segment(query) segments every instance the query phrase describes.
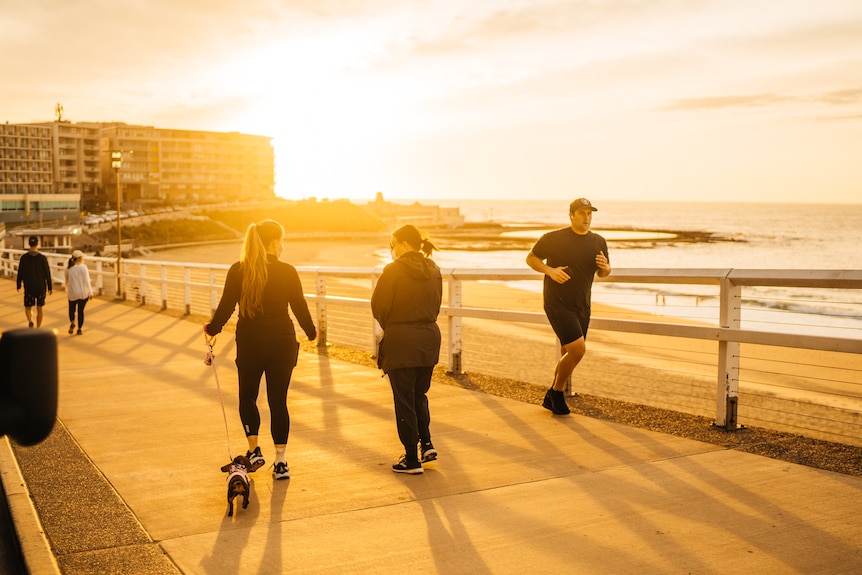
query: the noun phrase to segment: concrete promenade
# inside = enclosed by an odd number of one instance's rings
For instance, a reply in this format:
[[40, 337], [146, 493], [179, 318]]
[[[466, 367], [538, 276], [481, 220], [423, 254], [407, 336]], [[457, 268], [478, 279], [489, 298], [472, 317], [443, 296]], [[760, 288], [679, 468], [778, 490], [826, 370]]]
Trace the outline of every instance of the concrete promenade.
[[[226, 518], [225, 476], [218, 467], [246, 448], [237, 413], [233, 334], [222, 334], [216, 345], [216, 365], [224, 394], [230, 438], [229, 445], [212, 370], [203, 364], [204, 346], [200, 325], [177, 317], [98, 299], [88, 303], [83, 336], [68, 336], [65, 292], [57, 291], [48, 300], [43, 328], [57, 329], [60, 373], [59, 425], [45, 443], [25, 449], [0, 442], [0, 471], [29, 566], [34, 573], [198, 573], [212, 575], [246, 573], [585, 573], [770, 573], [829, 574], [862, 572], [862, 479], [725, 449], [716, 446], [578, 416], [556, 417], [540, 407], [447, 385], [434, 385], [430, 393], [433, 440], [441, 456], [420, 476], [395, 475], [389, 468], [399, 454], [390, 389], [379, 371], [303, 352], [290, 389], [291, 434], [288, 453], [292, 479], [274, 482], [269, 467], [273, 453], [263, 389], [261, 443], [268, 466], [255, 473], [251, 505]], [[23, 309], [13, 281], [0, 278], [0, 329], [25, 326]]]

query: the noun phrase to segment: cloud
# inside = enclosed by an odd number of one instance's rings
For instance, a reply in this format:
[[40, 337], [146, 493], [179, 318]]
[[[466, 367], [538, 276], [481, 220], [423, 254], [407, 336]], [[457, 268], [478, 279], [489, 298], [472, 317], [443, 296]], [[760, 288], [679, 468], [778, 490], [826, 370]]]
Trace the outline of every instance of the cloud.
[[486, 8], [480, 3], [454, 3], [455, 9], [448, 12], [439, 10], [434, 17], [419, 23], [402, 38], [397, 54], [405, 58], [416, 58], [489, 56], [501, 51], [513, 60], [526, 59], [545, 50], [557, 50], [564, 57], [564, 46], [573, 47], [589, 37], [638, 26], [640, 17], [650, 21], [662, 18], [668, 7], [675, 4], [659, 0], [648, 2], [597, 2], [590, 0], [560, 0], [520, 2], [510, 0], [506, 2], [493, 2], [491, 8]]
[[680, 99], [672, 102], [662, 108], [666, 110], [710, 110], [726, 108], [749, 107], [762, 107], [797, 100], [796, 98], [788, 97], [775, 94], [757, 94], [755, 95], [729, 96], [707, 97]]
[[853, 115], [831, 116], [820, 116], [815, 119], [821, 121], [845, 121], [849, 120], [851, 121], [862, 120], [862, 113]]
[[3, 58], [0, 68], [25, 77], [39, 73], [60, 78], [71, 76], [81, 79], [87, 76], [110, 76], [150, 67], [168, 69], [215, 63], [239, 51], [269, 43], [275, 38], [314, 33], [313, 23], [325, 24], [333, 19], [344, 20], [374, 11], [389, 0], [355, 0], [342, 2], [334, 0], [258, 0], [251, 2], [237, 2], [233, 0], [148, 0], [144, 2], [117, 2], [110, 0], [29, 0], [25, 2], [4, 2], [0, 28], [0, 53], [25, 55], [21, 58]]
[[805, 17], [796, 16], [781, 26], [774, 28], [765, 27], [729, 35], [726, 39], [725, 46], [734, 57], [738, 54], [748, 54], [752, 56], [782, 60], [791, 63], [813, 59], [817, 60], [824, 57], [833, 62], [838, 58], [858, 58], [862, 51], [862, 44], [858, 41], [862, 35], [862, 17], [858, 6], [844, 11], [839, 10], [833, 13], [828, 11], [813, 10]]
[[812, 98], [815, 101], [826, 104], [833, 105], [844, 105], [862, 103], [862, 88], [854, 88], [850, 89], [828, 92]]
[[[851, 88], [806, 96], [793, 96], [770, 93], [747, 95], [689, 98], [676, 100], [662, 108], [666, 110], [712, 110], [726, 108], [746, 108], [770, 106], [788, 103], [804, 103], [823, 104], [831, 106], [843, 106], [862, 103], [862, 88]], [[854, 116], [841, 116], [845, 118]]]

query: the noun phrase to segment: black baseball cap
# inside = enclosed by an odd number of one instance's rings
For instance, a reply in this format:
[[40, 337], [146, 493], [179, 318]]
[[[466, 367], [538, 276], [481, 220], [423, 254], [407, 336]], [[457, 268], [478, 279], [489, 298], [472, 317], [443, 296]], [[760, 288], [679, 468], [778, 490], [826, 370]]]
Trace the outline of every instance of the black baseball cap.
[[579, 198], [570, 203], [570, 213], [574, 214], [577, 210], [589, 208], [594, 212], [598, 209], [594, 207], [588, 199], [584, 198]]

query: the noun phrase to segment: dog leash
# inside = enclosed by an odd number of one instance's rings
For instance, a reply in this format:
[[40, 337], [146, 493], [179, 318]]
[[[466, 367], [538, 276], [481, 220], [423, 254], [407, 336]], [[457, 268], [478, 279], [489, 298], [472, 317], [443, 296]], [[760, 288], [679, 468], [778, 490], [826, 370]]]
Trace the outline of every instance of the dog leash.
[[223, 398], [214, 358], [214, 347], [217, 336], [211, 337], [204, 331], [205, 343], [208, 349], [204, 361], [205, 365], [211, 366], [216, 384], [224, 420], [227, 444], [228, 457], [229, 461], [233, 461], [230, 446], [229, 430]]

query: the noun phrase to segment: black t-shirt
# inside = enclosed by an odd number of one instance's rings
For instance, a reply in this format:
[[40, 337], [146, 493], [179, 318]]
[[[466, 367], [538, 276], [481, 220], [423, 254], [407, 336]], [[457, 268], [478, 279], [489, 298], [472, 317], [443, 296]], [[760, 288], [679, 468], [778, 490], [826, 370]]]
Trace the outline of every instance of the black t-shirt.
[[544, 281], [544, 308], [564, 308], [587, 314], [590, 313], [591, 288], [595, 274], [598, 268], [594, 260], [600, 251], [609, 256], [606, 240], [601, 236], [590, 231], [584, 235], [577, 234], [568, 227], [547, 233], [540, 238], [532, 249], [532, 253], [552, 267], [570, 267], [572, 279], [560, 285], [545, 274]]
[[52, 278], [49, 264], [46, 256], [38, 251], [27, 251], [20, 257], [16, 282], [17, 288], [20, 289], [23, 283], [25, 293], [37, 296], [45, 295], [47, 291], [52, 291]]

